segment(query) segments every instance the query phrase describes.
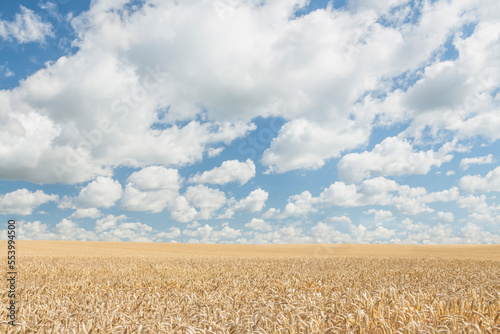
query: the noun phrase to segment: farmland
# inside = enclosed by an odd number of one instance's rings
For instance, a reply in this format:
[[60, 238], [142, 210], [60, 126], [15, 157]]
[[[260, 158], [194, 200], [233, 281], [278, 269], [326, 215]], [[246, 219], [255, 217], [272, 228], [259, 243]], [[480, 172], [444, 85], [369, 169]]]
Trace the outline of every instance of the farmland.
[[[500, 333], [500, 249], [497, 245], [485, 246], [311, 245], [207, 245], [41, 241], [22, 241], [19, 247], [19, 308], [16, 327], [7, 326], [7, 309], [2, 307], [0, 332], [51, 333], [413, 333]], [[2, 288], [2, 305], [8, 303], [5, 284]]]

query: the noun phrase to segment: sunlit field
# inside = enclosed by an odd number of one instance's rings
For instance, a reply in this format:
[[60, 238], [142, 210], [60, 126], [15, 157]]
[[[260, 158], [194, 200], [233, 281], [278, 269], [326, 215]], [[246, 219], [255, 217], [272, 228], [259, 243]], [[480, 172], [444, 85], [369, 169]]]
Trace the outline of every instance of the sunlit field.
[[[18, 287], [20, 307], [16, 326], [8, 326], [6, 306], [1, 311], [0, 332], [43, 333], [500, 333], [500, 249], [499, 245], [483, 246], [312, 245], [202, 245], [86, 242], [24, 242], [19, 245], [19, 278]], [[2, 287], [2, 304], [7, 305], [6, 283]]]

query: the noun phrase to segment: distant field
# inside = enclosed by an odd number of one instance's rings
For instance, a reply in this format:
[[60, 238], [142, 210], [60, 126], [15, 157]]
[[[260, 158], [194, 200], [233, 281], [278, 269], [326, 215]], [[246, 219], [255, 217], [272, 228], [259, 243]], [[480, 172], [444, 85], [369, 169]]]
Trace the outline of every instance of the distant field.
[[[500, 249], [499, 245], [438, 246], [360, 245], [207, 245], [42, 241], [23, 241], [19, 243], [18, 321], [16, 327], [7, 326], [7, 307], [0, 308], [0, 333], [268, 333], [500, 333]], [[0, 303], [6, 306], [8, 302], [6, 284], [2, 284]]]
[[483, 259], [500, 260], [500, 245], [378, 245], [356, 244], [309, 244], [287, 245], [232, 245], [198, 244], [144, 243], [121, 242], [49, 241], [19, 241], [20, 256], [76, 256], [80, 257], [97, 256], [211, 256], [236, 257], [361, 257], [443, 258], [472, 259]]

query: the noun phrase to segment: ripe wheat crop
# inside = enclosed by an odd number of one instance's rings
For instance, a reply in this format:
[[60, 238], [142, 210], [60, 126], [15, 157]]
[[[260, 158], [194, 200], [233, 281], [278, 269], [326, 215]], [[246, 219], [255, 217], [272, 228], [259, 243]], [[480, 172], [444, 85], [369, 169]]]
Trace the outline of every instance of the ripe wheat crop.
[[[6, 321], [0, 322], [0, 332], [5, 333], [500, 333], [500, 261], [444, 259], [348, 258], [334, 258], [204, 257], [196, 256], [171, 258], [138, 256], [132, 257], [40, 257], [31, 256], [22, 258], [18, 289], [21, 303], [16, 327], [8, 326]], [[1, 293], [3, 306], [8, 302], [5, 289]], [[4, 306], [0, 313], [1, 320], [8, 317]]]

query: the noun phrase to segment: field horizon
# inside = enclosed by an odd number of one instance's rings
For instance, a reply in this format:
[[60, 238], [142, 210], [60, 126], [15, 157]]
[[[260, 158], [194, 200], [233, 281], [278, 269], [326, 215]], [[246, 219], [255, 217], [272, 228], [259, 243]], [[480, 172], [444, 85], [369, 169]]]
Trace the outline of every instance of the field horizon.
[[20, 256], [78, 257], [99, 256], [97, 257], [148, 256], [172, 257], [185, 256], [211, 256], [234, 257], [379, 257], [414, 258], [470, 259], [500, 260], [500, 245], [496, 244], [420, 245], [380, 244], [245, 244], [206, 244], [134, 242], [80, 241], [64, 241], [20, 240], [18, 244], [18, 251]]

